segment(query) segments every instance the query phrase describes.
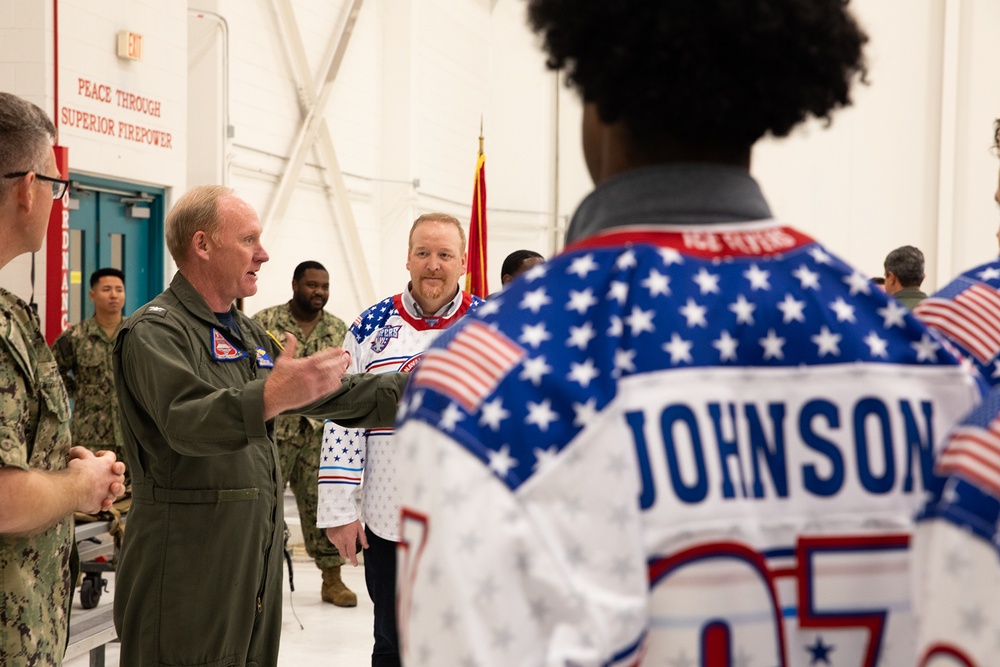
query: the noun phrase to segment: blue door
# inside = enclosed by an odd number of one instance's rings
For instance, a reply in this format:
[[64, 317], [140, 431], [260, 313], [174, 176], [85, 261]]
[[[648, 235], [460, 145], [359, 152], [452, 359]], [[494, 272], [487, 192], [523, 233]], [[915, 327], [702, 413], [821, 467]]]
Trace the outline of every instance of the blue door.
[[124, 313], [127, 317], [137, 308], [150, 300], [163, 289], [163, 189], [71, 174], [69, 265], [69, 322], [74, 323], [93, 315], [93, 304], [88, 297], [90, 275], [99, 268], [110, 267], [117, 268], [125, 274], [126, 300]]

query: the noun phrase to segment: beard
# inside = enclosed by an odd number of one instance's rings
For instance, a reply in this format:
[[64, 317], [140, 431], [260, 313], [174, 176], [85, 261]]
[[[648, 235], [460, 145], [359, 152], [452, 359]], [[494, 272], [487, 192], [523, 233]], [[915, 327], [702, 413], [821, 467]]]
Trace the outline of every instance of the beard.
[[445, 294], [446, 286], [444, 283], [428, 284], [422, 279], [417, 282], [416, 290], [422, 298], [428, 301], [434, 301], [439, 299]]
[[325, 307], [327, 300], [323, 299], [320, 299], [316, 302], [320, 305], [314, 305], [312, 298], [302, 297], [295, 295], [293, 299], [297, 307], [303, 312], [311, 314], [314, 314], [320, 311]]

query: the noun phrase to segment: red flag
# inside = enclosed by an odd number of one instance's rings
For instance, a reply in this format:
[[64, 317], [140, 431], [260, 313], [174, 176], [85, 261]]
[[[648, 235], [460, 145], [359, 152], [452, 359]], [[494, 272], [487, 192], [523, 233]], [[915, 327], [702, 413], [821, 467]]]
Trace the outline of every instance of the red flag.
[[470, 224], [467, 256], [468, 264], [466, 278], [466, 290], [476, 296], [483, 298], [488, 297], [487, 262], [487, 234], [485, 156], [483, 152], [483, 137], [480, 135], [480, 146], [475, 174], [474, 191]]

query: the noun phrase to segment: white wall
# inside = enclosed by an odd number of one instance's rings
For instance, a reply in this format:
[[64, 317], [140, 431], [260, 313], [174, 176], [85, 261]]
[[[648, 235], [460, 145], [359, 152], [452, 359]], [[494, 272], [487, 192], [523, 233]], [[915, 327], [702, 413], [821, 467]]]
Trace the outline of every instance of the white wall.
[[[51, 23], [47, 21], [46, 7], [40, 3], [28, 3], [15, 0], [0, 0], [0, 90], [15, 93], [44, 109], [51, 110], [53, 89], [50, 76], [52, 52], [47, 45], [51, 43]], [[23, 255], [14, 259], [0, 270], [0, 285], [28, 301], [32, 293], [31, 273], [32, 269], [32, 255]], [[44, 247], [34, 258], [37, 264], [34, 291], [35, 299], [44, 302]]]
[[[187, 52], [186, 9], [181, 3], [152, 0], [58, 0], [58, 74], [57, 78], [53, 2], [0, 0], [0, 88], [23, 96], [47, 111], [58, 127], [60, 144], [68, 147], [70, 171], [182, 191], [186, 188]], [[25, 298], [31, 293], [30, 256], [22, 256], [0, 270], [0, 284]], [[143, 52], [141, 61], [124, 60], [116, 55], [117, 34], [121, 29], [142, 35]], [[44, 322], [45, 250], [36, 254], [35, 296]], [[134, 99], [127, 95], [142, 97], [155, 103], [137, 111]], [[56, 106], [56, 80], [58, 84], [58, 110]], [[145, 138], [157, 136], [155, 145]]]
[[857, 0], [852, 4], [872, 40], [867, 47], [869, 85], [854, 88], [854, 106], [835, 114], [830, 128], [812, 121], [786, 139], [762, 141], [754, 150], [751, 172], [759, 179], [777, 217], [822, 240], [829, 248], [870, 275], [881, 275], [885, 254], [902, 245], [915, 245], [924, 251], [928, 264], [924, 291], [932, 292], [956, 273], [996, 255], [995, 233], [998, 221], [992, 200], [999, 165], [988, 149], [992, 142], [992, 120], [1000, 115], [1000, 40], [995, 39], [1000, 23], [1000, 4], [992, 0]]
[[[335, 284], [328, 309], [348, 321], [375, 299], [400, 290], [405, 283], [406, 234], [413, 218], [438, 209], [468, 220], [480, 123], [484, 126], [488, 181], [489, 279], [496, 290], [501, 260], [521, 246], [549, 255], [561, 246], [561, 232], [579, 201], [592, 187], [581, 158], [578, 101], [543, 65], [544, 58], [525, 24], [523, 0], [364, 0], [331, 86], [323, 118], [331, 140], [329, 152], [310, 147], [280, 215], [275, 212], [275, 189], [288, 170], [309, 98], [321, 89], [325, 56], [354, 0], [189, 0], [188, 4], [148, 0], [60, 0], [60, 104], [135, 122], [138, 115], [79, 97], [78, 79], [91, 78], [163, 101], [163, 116], [144, 120], [175, 136], [173, 150], [165, 151], [77, 129], [63, 129], [73, 169], [162, 186], [177, 194], [196, 183], [223, 182], [235, 187], [261, 214], [271, 261], [264, 267], [258, 295], [246, 301], [248, 312], [288, 299], [292, 268], [305, 258], [326, 263]], [[752, 167], [779, 218], [810, 233], [863, 270], [876, 274], [887, 251], [908, 242], [924, 249], [928, 259], [928, 287], [933, 289], [955, 272], [993, 256], [997, 216], [992, 200], [998, 164], [989, 151], [992, 119], [1000, 114], [1000, 43], [993, 35], [1000, 24], [1000, 4], [994, 0], [854, 0], [853, 5], [871, 37], [869, 85], [856, 87], [854, 107], [837, 113], [830, 128], [812, 122], [784, 140], [765, 140], [755, 148]], [[0, 1], [0, 85], [53, 109], [51, 2]], [[140, 63], [121, 61], [114, 54], [114, 35], [121, 28], [144, 34], [147, 57]], [[28, 259], [20, 259], [0, 273], [0, 283], [26, 296]], [[292, 73], [296, 57], [306, 62], [313, 94], [297, 88]], [[284, 28], [282, 8], [290, 8], [293, 25]]]
[[[408, 278], [405, 267], [407, 233], [414, 217], [429, 211], [443, 211], [468, 221], [481, 119], [487, 158], [490, 281], [498, 289], [500, 263], [509, 252], [525, 246], [549, 254], [553, 251], [555, 128], [555, 75], [545, 71], [531, 34], [524, 27], [523, 4], [514, 2], [434, 0], [365, 0], [331, 91], [325, 116], [347, 191], [360, 243], [354, 247], [327, 193], [319, 153], [311, 150], [285, 214], [272, 219], [268, 213], [274, 188], [288, 166], [301, 118], [297, 92], [291, 82], [290, 50], [282, 42], [275, 2], [220, 0], [214, 9], [227, 17], [230, 35], [230, 113], [234, 134], [231, 144], [229, 183], [258, 208], [266, 228], [265, 241], [272, 259], [262, 272], [261, 290], [244, 305], [248, 313], [288, 298], [292, 269], [301, 260], [316, 259], [331, 269], [333, 288], [328, 309], [348, 321], [375, 300], [402, 289]], [[351, 2], [343, 0], [326, 3], [293, 3], [294, 18], [318, 89], [324, 55]], [[370, 274], [370, 289], [354, 278], [351, 265]]]
[[[186, 179], [187, 53], [186, 16], [182, 5], [153, 0], [60, 0], [59, 5], [59, 71], [60, 111], [57, 120], [61, 143], [70, 147], [71, 170], [151, 185], [184, 188]], [[116, 56], [116, 33], [125, 30], [142, 35], [142, 59], [138, 62]], [[95, 131], [80, 123], [90, 121], [90, 116], [102, 119], [108, 132]], [[110, 99], [104, 102], [87, 95], [96, 86], [103, 86]], [[150, 106], [137, 107], [129, 96], [138, 96], [150, 101]]]

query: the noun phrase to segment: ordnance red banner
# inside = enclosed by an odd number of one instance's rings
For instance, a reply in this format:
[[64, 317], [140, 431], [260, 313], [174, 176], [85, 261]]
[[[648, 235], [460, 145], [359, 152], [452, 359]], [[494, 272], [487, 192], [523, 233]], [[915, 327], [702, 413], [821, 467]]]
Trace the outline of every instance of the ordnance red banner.
[[[46, 237], [45, 263], [46, 279], [45, 318], [44, 330], [47, 342], [51, 344], [68, 327], [69, 217], [68, 201], [70, 196], [68, 190], [62, 199], [53, 202]], [[54, 146], [56, 162], [61, 178], [69, 179], [68, 150], [66, 146]]]

